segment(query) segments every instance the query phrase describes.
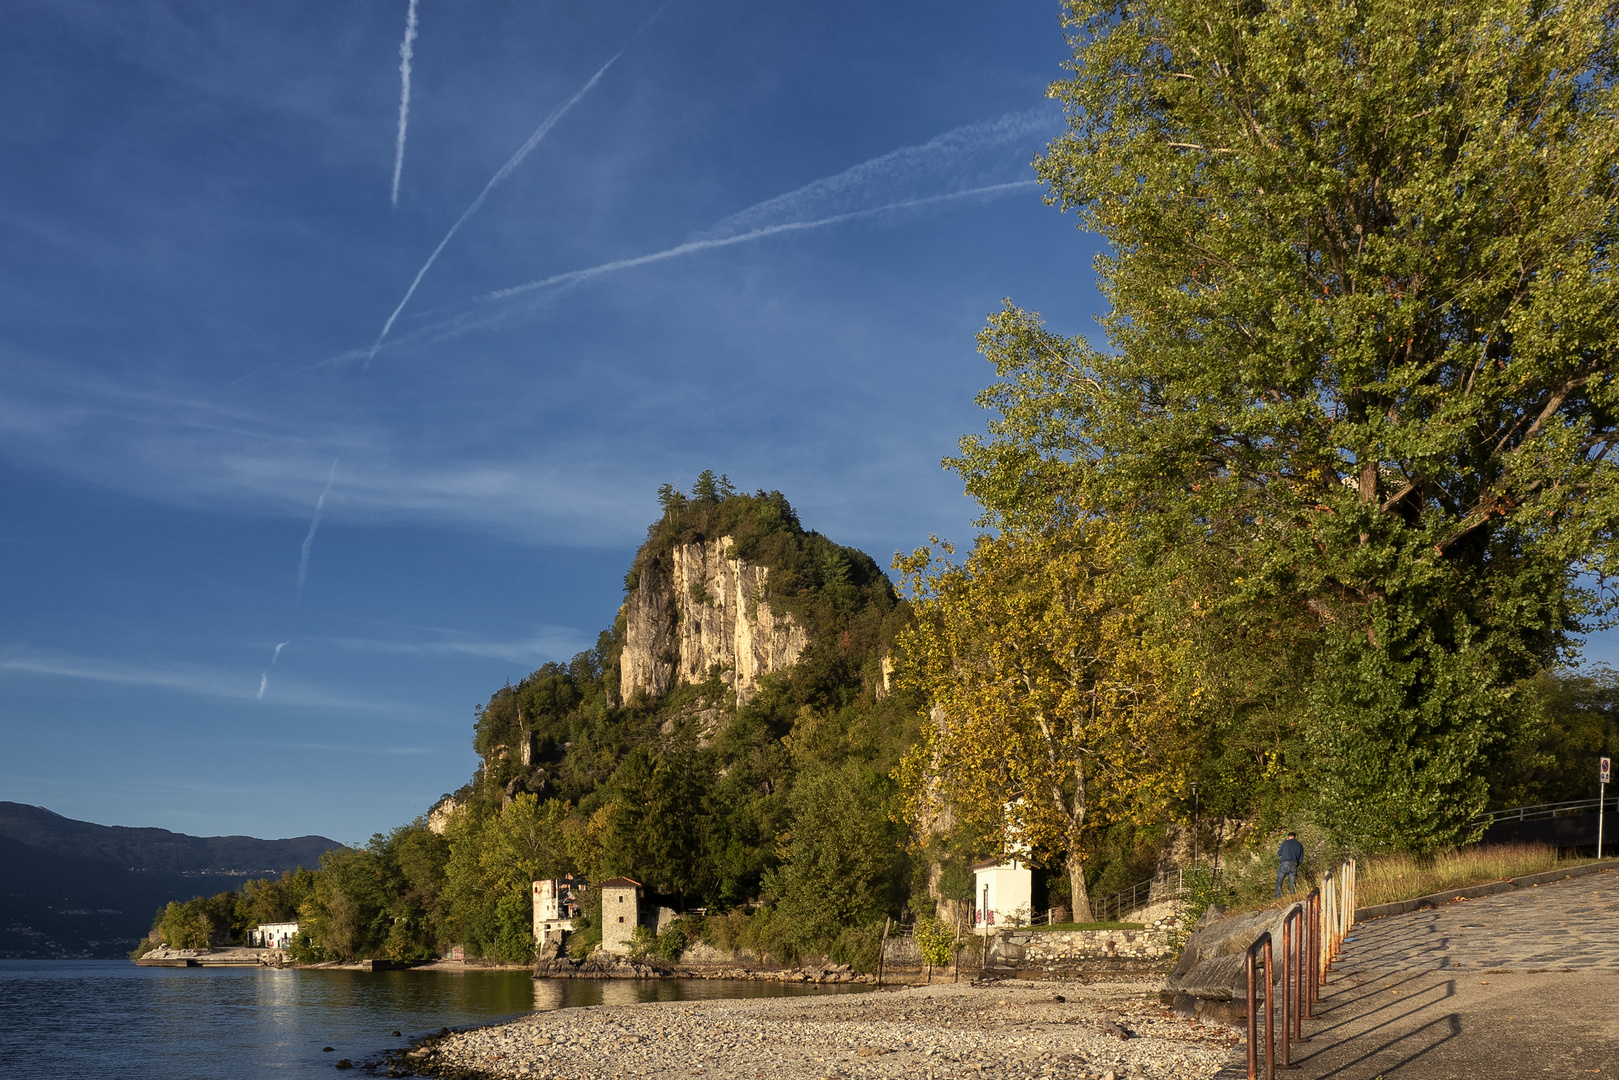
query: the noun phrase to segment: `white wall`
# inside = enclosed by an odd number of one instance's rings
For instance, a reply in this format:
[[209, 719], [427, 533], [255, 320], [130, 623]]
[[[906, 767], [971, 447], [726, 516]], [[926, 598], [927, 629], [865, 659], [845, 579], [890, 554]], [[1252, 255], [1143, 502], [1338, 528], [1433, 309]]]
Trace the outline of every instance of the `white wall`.
[[975, 917], [975, 932], [986, 933], [993, 930], [1011, 927], [1017, 923], [1026, 924], [1032, 913], [1032, 874], [1028, 866], [1017, 859], [975, 872], [974, 909], [986, 909], [993, 913], [993, 920], [985, 920], [981, 914]]

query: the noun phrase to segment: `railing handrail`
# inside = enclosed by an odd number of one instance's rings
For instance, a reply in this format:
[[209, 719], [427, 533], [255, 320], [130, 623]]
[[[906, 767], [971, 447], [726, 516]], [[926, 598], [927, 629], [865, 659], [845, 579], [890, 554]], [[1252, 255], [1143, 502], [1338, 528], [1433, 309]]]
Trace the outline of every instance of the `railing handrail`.
[[[1122, 915], [1170, 899], [1177, 899], [1186, 893], [1185, 877], [1189, 870], [1200, 869], [1194, 866], [1172, 868], [1128, 888], [1091, 902], [1092, 913], [1099, 920], [1106, 918], [1111, 909], [1113, 921], [1119, 921]], [[1174, 886], [1171, 892], [1166, 889], [1172, 881]], [[1213, 871], [1215, 876], [1219, 876], [1219, 871]], [[1146, 889], [1144, 898], [1141, 892]]]
[[1573, 810], [1595, 810], [1601, 805], [1612, 803], [1619, 805], [1619, 796], [1611, 796], [1604, 799], [1594, 797], [1550, 803], [1534, 804], [1484, 812], [1474, 816], [1469, 823], [1476, 824], [1482, 823], [1487, 826], [1506, 820], [1516, 821], [1552, 818]]

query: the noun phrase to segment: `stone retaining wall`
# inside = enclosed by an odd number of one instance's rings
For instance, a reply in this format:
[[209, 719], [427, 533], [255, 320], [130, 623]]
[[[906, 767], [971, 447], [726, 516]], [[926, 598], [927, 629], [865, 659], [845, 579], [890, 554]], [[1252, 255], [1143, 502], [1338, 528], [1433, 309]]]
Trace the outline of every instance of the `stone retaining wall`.
[[1056, 975], [1096, 971], [1143, 971], [1161, 967], [1173, 954], [1172, 937], [1177, 923], [1173, 918], [1163, 918], [1136, 930], [1003, 930], [993, 936], [985, 970], [1028, 975]]

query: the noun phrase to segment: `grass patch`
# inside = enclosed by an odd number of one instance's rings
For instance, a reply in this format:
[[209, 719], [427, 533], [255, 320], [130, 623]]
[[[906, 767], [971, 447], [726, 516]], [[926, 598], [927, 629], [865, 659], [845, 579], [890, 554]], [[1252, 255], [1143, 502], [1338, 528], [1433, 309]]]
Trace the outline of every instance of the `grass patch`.
[[1560, 860], [1557, 849], [1546, 845], [1530, 844], [1501, 844], [1497, 845], [1477, 845], [1439, 854], [1430, 866], [1422, 866], [1413, 856], [1397, 854], [1372, 857], [1362, 861], [1357, 868], [1357, 904], [1361, 907], [1374, 906], [1557, 869], [1561, 865], [1568, 866], [1593, 861], [1588, 858], [1576, 857]]
[[1090, 922], [1086, 923], [1067, 923], [1051, 925], [1035, 925], [1012, 928], [1021, 931], [1036, 931], [1040, 932], [1055, 931], [1098, 930], [1128, 930], [1143, 929], [1143, 924], [1131, 922]]
[[[1376, 906], [1591, 862], [1591, 858], [1579, 856], [1560, 858], [1555, 847], [1536, 844], [1501, 844], [1497, 845], [1476, 845], [1438, 854], [1430, 865], [1424, 866], [1411, 854], [1391, 854], [1363, 857], [1357, 860], [1357, 908]], [[1300, 873], [1297, 893], [1276, 900], [1269, 896], [1237, 895], [1227, 909], [1230, 914], [1286, 907], [1304, 898], [1319, 881], [1318, 873]], [[1263, 875], [1253, 875], [1262, 885]]]

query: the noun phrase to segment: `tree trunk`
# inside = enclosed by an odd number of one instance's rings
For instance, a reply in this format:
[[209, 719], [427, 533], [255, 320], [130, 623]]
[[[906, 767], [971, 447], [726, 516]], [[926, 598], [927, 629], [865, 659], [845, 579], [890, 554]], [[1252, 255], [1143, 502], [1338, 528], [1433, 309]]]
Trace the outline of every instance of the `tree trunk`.
[[1066, 859], [1071, 888], [1071, 919], [1077, 923], [1087, 923], [1093, 921], [1089, 898], [1085, 885], [1083, 860], [1077, 856], [1071, 855]]

